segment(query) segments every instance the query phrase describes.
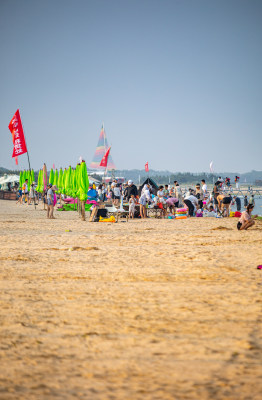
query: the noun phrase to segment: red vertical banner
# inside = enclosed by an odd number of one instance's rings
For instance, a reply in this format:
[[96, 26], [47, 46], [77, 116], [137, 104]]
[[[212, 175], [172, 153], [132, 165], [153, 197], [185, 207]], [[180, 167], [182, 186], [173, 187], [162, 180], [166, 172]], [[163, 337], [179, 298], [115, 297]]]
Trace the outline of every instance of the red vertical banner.
[[14, 115], [12, 119], [9, 124], [9, 129], [12, 134], [14, 148], [13, 149], [13, 153], [12, 157], [18, 158], [16, 157], [27, 152], [27, 150], [23, 129], [20, 114], [18, 109]]
[[145, 171], [148, 172], [149, 172], [149, 167], [148, 162], [146, 162], [145, 167]]

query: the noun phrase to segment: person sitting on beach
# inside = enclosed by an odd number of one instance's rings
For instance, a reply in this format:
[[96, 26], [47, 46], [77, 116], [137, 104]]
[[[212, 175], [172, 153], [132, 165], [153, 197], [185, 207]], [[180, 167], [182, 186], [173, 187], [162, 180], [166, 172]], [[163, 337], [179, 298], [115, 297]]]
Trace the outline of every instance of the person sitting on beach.
[[210, 205], [209, 208], [210, 209], [204, 210], [203, 217], [217, 217], [217, 214], [214, 209], [213, 205]]
[[[249, 204], [246, 211], [242, 212], [241, 216], [237, 224], [237, 229], [240, 230], [247, 230], [247, 229], [255, 224], [255, 222], [252, 218], [251, 214], [254, 208], [255, 207], [251, 204]], [[253, 216], [256, 217], [257, 217], [257, 215]]]
[[135, 196], [132, 194], [129, 200], [129, 218], [133, 218], [132, 219], [134, 218], [135, 210], [135, 204], [136, 204], [135, 200]]

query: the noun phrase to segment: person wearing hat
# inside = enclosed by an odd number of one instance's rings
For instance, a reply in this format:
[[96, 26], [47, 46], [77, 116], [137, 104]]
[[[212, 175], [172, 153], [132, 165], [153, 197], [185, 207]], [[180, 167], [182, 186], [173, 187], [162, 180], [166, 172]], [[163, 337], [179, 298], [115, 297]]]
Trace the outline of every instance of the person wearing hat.
[[128, 186], [126, 188], [124, 194], [124, 196], [129, 202], [129, 198], [130, 200], [132, 194], [133, 194], [135, 198], [136, 197], [138, 193], [136, 185], [134, 185], [132, 180], [129, 180], [128, 182]]
[[48, 184], [47, 197], [47, 218], [52, 219], [56, 218], [53, 216], [54, 206], [54, 192], [52, 186], [52, 184]]

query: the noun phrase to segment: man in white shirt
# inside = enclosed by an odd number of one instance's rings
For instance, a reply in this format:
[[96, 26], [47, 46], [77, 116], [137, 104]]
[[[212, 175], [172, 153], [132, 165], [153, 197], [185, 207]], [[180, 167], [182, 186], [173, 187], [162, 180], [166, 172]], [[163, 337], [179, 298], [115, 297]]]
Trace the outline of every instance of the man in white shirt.
[[201, 180], [202, 185], [202, 189], [204, 196], [205, 199], [207, 196], [207, 186], [204, 179]]
[[188, 208], [189, 212], [189, 216], [192, 217], [194, 212], [195, 211], [196, 211], [198, 204], [198, 200], [193, 194], [189, 194], [191, 195], [186, 196], [184, 200], [184, 202]]

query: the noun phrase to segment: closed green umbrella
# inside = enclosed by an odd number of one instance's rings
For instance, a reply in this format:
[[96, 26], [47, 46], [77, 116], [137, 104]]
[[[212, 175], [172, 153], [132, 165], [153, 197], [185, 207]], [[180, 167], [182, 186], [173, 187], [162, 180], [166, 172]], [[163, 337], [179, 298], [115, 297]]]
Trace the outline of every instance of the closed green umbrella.
[[43, 193], [44, 189], [43, 178], [43, 171], [42, 168], [39, 172], [38, 183], [39, 181], [39, 190], [37, 190], [41, 193]]
[[33, 168], [31, 171], [31, 177], [30, 175], [31, 181], [31, 185], [35, 180], [35, 176]]
[[67, 171], [66, 167], [63, 173], [63, 186], [62, 193], [65, 194], [66, 194], [66, 189], [65, 191], [66, 183]]
[[58, 170], [56, 169], [54, 174], [54, 178], [53, 185], [57, 186], [58, 188]]
[[48, 185], [47, 178], [47, 170], [46, 165], [44, 162], [43, 171], [43, 190], [45, 191], [47, 188], [47, 183]]
[[54, 181], [54, 173], [52, 167], [50, 172], [49, 179], [49, 183], [53, 185]]
[[28, 192], [30, 189], [30, 185], [31, 187], [32, 180], [30, 172], [30, 170], [27, 171], [28, 186]]
[[76, 176], [76, 170], [72, 169], [72, 197], [75, 198], [76, 196], [77, 187]]
[[63, 171], [61, 167], [59, 171], [58, 181], [58, 185], [59, 193], [62, 193], [63, 187]]
[[84, 162], [82, 162], [80, 166], [79, 175], [79, 197], [80, 201], [86, 201], [87, 197], [87, 193], [89, 188], [89, 179], [88, 177], [86, 163]]
[[24, 172], [20, 171], [19, 185], [21, 187], [22, 187], [23, 181], [23, 173]]
[[38, 177], [37, 185], [36, 190], [37, 192], [41, 192], [41, 171], [43, 170], [39, 170]]
[[82, 220], [85, 220], [85, 202], [87, 198], [87, 192], [89, 188], [89, 181], [87, 171], [86, 163], [84, 162], [82, 162], [79, 169], [79, 198], [81, 202], [81, 210]]
[[27, 177], [27, 172], [25, 169], [23, 172], [22, 183], [22, 185], [25, 181]]
[[65, 191], [67, 196], [71, 196], [72, 194], [72, 169], [70, 165], [67, 171], [65, 182]]

